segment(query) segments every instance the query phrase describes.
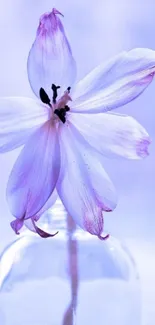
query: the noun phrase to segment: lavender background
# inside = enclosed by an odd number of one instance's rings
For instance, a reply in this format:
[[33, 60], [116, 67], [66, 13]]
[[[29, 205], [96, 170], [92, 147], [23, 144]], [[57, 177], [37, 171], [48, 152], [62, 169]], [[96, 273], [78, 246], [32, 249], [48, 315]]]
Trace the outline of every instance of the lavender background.
[[[64, 24], [67, 30], [77, 64], [78, 70], [78, 78], [82, 77], [96, 65], [123, 50], [135, 47], [148, 47], [155, 50], [155, 22], [154, 18], [155, 6], [155, 0], [97, 0], [93, 1], [87, 0], [65, 0], [50, 1], [46, 0], [1, 0], [0, 5], [0, 96], [33, 96], [27, 78], [26, 65], [27, 55], [34, 38], [39, 16], [44, 12], [55, 7], [65, 14]], [[120, 197], [117, 209], [105, 218], [106, 227], [110, 233], [119, 238], [126, 240], [136, 259], [143, 282], [143, 290], [145, 309], [145, 325], [153, 325], [155, 321], [155, 315], [153, 302], [155, 301], [155, 287], [154, 283], [155, 261], [153, 253], [155, 247], [154, 234], [155, 226], [153, 202], [155, 198], [155, 129], [154, 124], [155, 90], [155, 80], [144, 94], [134, 102], [118, 110], [134, 117], [145, 126], [153, 140], [150, 149], [150, 155], [148, 159], [140, 161], [105, 160], [105, 167], [114, 182]], [[9, 173], [20, 150], [16, 151], [0, 156], [0, 250], [15, 237], [9, 226], [11, 218], [5, 199], [5, 189]]]

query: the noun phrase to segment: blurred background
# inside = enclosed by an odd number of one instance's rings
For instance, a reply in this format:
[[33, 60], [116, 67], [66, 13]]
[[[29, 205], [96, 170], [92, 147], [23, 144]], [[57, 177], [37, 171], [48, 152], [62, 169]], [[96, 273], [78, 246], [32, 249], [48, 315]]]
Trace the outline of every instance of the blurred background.
[[[0, 0], [0, 96], [33, 96], [27, 78], [26, 63], [29, 50], [34, 39], [39, 17], [43, 13], [55, 7], [65, 15], [64, 24], [67, 31], [77, 65], [78, 71], [78, 80], [98, 64], [123, 50], [128, 50], [135, 47], [147, 47], [155, 50], [155, 0], [97, 0], [93, 1], [71, 0], [60, 0], [54, 1], [50, 0]], [[105, 223], [107, 231], [120, 239], [126, 241], [135, 258], [141, 276], [144, 307], [144, 313], [145, 325], [155, 325], [154, 303], [155, 299], [155, 287], [154, 283], [155, 265], [155, 259], [154, 255], [155, 247], [154, 233], [155, 229], [154, 207], [155, 195], [155, 127], [154, 117], [155, 103], [155, 80], [141, 97], [117, 111], [131, 115], [139, 121], [148, 131], [152, 139], [152, 144], [150, 148], [150, 156], [144, 161], [105, 160], [105, 167], [112, 179], [119, 193], [119, 203], [117, 209], [105, 218]], [[0, 252], [15, 236], [10, 228], [9, 223], [12, 219], [5, 198], [5, 190], [8, 177], [19, 150], [0, 156]]]

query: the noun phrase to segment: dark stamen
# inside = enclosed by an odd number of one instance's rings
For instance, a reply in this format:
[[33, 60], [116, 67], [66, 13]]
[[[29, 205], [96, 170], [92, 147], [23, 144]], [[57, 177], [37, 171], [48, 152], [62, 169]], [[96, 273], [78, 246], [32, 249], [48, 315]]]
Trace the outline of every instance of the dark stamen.
[[67, 89], [68, 93], [70, 93], [71, 87], [68, 87]]
[[55, 109], [54, 113], [58, 116], [60, 120], [64, 123], [66, 122], [66, 117], [65, 117], [66, 115], [66, 111], [62, 108], [60, 109]]
[[47, 105], [51, 106], [50, 99], [47, 94], [43, 88], [42, 89], [41, 87], [39, 92], [41, 101], [45, 104], [49, 104]]
[[66, 112], [70, 110], [70, 109], [68, 105], [65, 105], [65, 108], [64, 108]]
[[51, 88], [53, 91], [53, 103], [56, 103], [56, 99], [58, 95], [57, 92], [58, 89], [60, 89], [60, 86], [57, 86], [54, 84], [53, 83]]

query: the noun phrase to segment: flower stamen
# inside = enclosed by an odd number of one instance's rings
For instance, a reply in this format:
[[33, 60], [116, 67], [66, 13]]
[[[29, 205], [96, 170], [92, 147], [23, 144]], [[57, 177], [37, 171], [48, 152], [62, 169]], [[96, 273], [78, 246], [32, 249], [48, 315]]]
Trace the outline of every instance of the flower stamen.
[[68, 93], [70, 93], [71, 87], [68, 87], [67, 89]]
[[66, 104], [64, 108], [56, 109], [55, 109], [54, 113], [58, 116], [60, 120], [64, 123], [66, 122], [66, 112], [70, 110], [70, 109]]
[[51, 102], [49, 97], [43, 88], [40, 88], [40, 93], [39, 91], [41, 101], [45, 104], [49, 105], [51, 108]]
[[56, 86], [55, 84], [52, 84], [51, 88], [53, 91], [53, 103], [55, 104], [56, 103], [56, 99], [58, 95], [57, 90], [60, 89], [60, 86]]
[[[69, 95], [71, 88], [72, 87], [68, 87], [66, 92], [64, 94], [59, 100], [57, 104], [56, 100], [58, 96], [57, 90], [61, 87], [59, 86], [54, 85], [56, 84], [52, 84], [51, 88], [53, 91], [53, 102], [55, 110], [54, 111], [54, 115], [55, 113], [64, 124], [66, 121], [66, 111], [67, 113], [70, 109], [68, 105], [65, 104], [71, 99]], [[51, 109], [52, 107], [51, 101], [48, 95], [42, 87], [40, 89], [40, 98], [43, 103], [49, 105]], [[64, 107], [61, 107], [61, 105], [63, 106], [64, 104]]]

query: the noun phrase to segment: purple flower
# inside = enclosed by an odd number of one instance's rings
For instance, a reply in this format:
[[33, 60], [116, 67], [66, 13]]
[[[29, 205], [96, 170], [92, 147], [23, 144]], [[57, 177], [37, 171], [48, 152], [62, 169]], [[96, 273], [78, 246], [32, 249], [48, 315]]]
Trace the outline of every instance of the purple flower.
[[74, 84], [76, 76], [76, 66], [69, 43], [66, 37], [64, 29], [57, 10], [53, 9], [51, 13], [44, 14], [41, 18], [36, 37], [28, 58], [28, 75], [31, 87], [39, 100], [24, 98], [0, 98], [0, 153], [6, 152], [25, 144], [12, 170], [7, 187], [7, 198], [11, 212], [16, 219], [10, 224], [17, 234], [23, 225], [23, 224], [43, 237], [52, 236], [39, 228], [35, 224], [42, 214], [56, 201], [57, 192], [66, 209], [80, 227], [92, 234], [104, 239], [108, 237], [102, 237], [103, 227], [103, 212], [109, 212], [116, 208], [117, 196], [113, 185], [103, 167], [103, 157], [124, 157], [130, 159], [139, 159], [147, 156], [150, 139], [145, 129], [133, 117], [108, 112], [128, 103], [140, 95], [152, 81], [155, 73], [155, 51], [148, 49], [134, 49], [128, 52], [124, 52], [96, 68], [78, 83]]

